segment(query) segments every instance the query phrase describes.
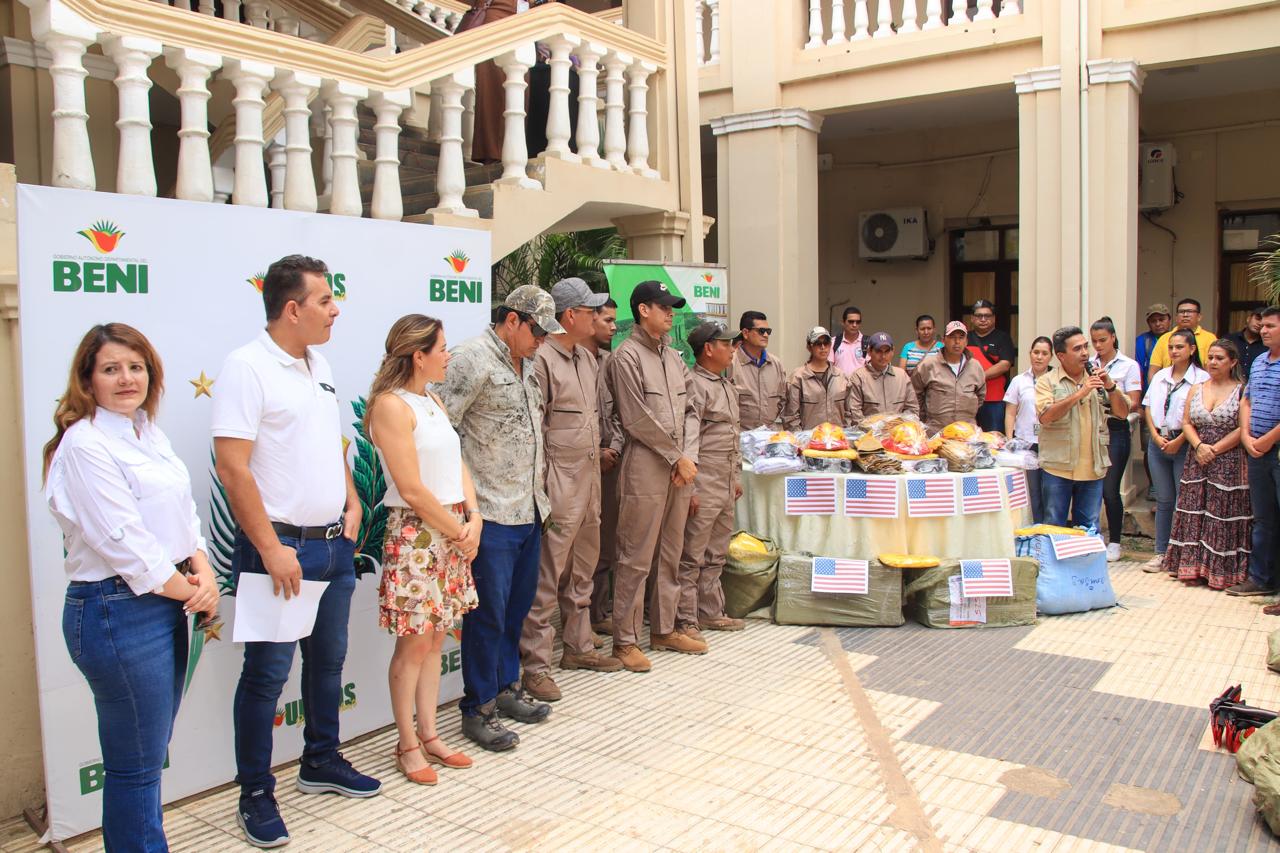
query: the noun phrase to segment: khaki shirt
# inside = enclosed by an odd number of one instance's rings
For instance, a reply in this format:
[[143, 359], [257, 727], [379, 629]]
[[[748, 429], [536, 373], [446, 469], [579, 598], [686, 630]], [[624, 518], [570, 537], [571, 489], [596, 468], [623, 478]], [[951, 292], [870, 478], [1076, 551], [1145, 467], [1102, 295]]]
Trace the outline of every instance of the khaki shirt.
[[621, 455], [624, 443], [624, 435], [617, 417], [617, 412], [613, 394], [608, 381], [608, 374], [606, 368], [611, 352], [599, 348], [595, 356], [597, 366], [598, 384], [597, 388], [600, 442], [600, 447], [612, 449]]
[[930, 432], [936, 431], [957, 420], [976, 424], [976, 414], [986, 395], [986, 380], [984, 371], [967, 352], [962, 355], [962, 365], [958, 376], [944, 358], [943, 351], [939, 350], [926, 356], [912, 373], [911, 382], [919, 401], [920, 415]]
[[570, 352], [558, 336], [548, 336], [547, 340], [538, 348], [532, 360], [535, 374], [543, 398], [543, 432], [547, 465], [573, 467], [586, 460], [597, 470], [600, 442], [598, 410], [598, 380], [596, 359], [582, 346], [576, 344]]
[[912, 386], [910, 377], [905, 370], [890, 365], [882, 372], [877, 374], [868, 363], [854, 372], [850, 377], [850, 388], [846, 413], [846, 423], [852, 426], [865, 417], [882, 413], [895, 414], [909, 413], [919, 415], [919, 401]]
[[542, 519], [548, 518], [550, 507], [545, 487], [542, 430], [542, 396], [530, 358], [523, 360], [522, 375], [518, 377], [513, 368], [510, 350], [489, 326], [482, 334], [453, 348], [446, 379], [436, 388], [460, 437], [462, 456], [470, 471], [483, 519], [505, 525], [532, 524], [535, 520], [535, 509]]
[[757, 366], [740, 346], [729, 369], [728, 376], [738, 389], [739, 399], [740, 427], [745, 431], [762, 426], [777, 426], [780, 422], [785, 397], [786, 373], [779, 359], [766, 351], [764, 366]]
[[741, 469], [739, 435], [738, 393], [733, 383], [725, 377], [713, 373], [696, 364], [688, 381], [688, 391], [699, 420], [699, 435], [697, 455], [698, 474], [694, 484], [696, 493], [705, 494], [713, 490], [729, 488], [732, 500], [732, 487], [740, 481]]
[[627, 339], [613, 351], [607, 366], [620, 424], [628, 442], [636, 442], [643, 445], [673, 466], [683, 455], [697, 457], [698, 418], [687, 394], [687, 369], [679, 352], [670, 346], [665, 335], [658, 341], [636, 324]]
[[809, 430], [826, 421], [843, 427], [849, 392], [849, 381], [847, 376], [832, 364], [823, 373], [816, 373], [806, 364], [793, 371], [787, 382], [784, 408], [782, 417], [784, 428], [791, 430]]
[[[1053, 475], [1075, 481], [1091, 481], [1103, 478], [1110, 464], [1109, 451], [1109, 434], [1101, 395], [1092, 392], [1051, 424], [1040, 423], [1039, 454], [1041, 467]], [[1058, 366], [1053, 366], [1035, 382], [1035, 408], [1038, 416], [1053, 404], [1075, 393], [1080, 386]]]

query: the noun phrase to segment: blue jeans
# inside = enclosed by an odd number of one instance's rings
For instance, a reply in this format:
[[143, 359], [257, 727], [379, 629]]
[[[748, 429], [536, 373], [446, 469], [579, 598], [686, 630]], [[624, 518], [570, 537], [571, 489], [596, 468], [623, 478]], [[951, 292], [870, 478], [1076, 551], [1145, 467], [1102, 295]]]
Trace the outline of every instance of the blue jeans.
[[1110, 429], [1109, 436], [1109, 451], [1110, 467], [1104, 480], [1103, 497], [1107, 517], [1109, 542], [1120, 544], [1124, 518], [1124, 502], [1120, 491], [1121, 481], [1131, 455], [1131, 438], [1127, 420], [1123, 427]]
[[459, 708], [464, 715], [473, 716], [495, 699], [500, 691], [520, 681], [519, 642], [523, 625], [533, 602], [538, 583], [541, 534], [541, 523], [536, 513], [533, 524], [504, 525], [486, 521], [482, 529], [478, 552], [471, 566], [479, 605], [464, 615], [461, 644], [464, 692]]
[[1041, 472], [1039, 468], [1025, 470], [1030, 506], [1034, 523], [1039, 524], [1044, 522], [1044, 502]]
[[1188, 445], [1185, 442], [1176, 454], [1169, 456], [1157, 447], [1153, 440], [1149, 440], [1147, 447], [1148, 467], [1156, 494], [1157, 504], [1155, 523], [1155, 552], [1158, 557], [1165, 554], [1170, 536], [1180, 481], [1182, 477]]
[[981, 403], [976, 416], [977, 423], [983, 431], [1004, 431], [1005, 403], [1001, 400]]
[[187, 621], [180, 602], [154, 594], [135, 595], [119, 577], [96, 582], [73, 582], [66, 592], [62, 628], [69, 654], [87, 680], [94, 697], [104, 770], [102, 827], [105, 848], [110, 851], [167, 851], [161, 804], [161, 774], [181, 696], [188, 655]]
[[1248, 477], [1253, 515], [1252, 546], [1248, 570], [1250, 579], [1258, 586], [1273, 590], [1277, 585], [1277, 527], [1280, 522], [1280, 461], [1277, 457], [1277, 450], [1274, 448], [1258, 459], [1247, 455]]
[[1044, 523], [1052, 525], [1067, 526], [1070, 518], [1070, 525], [1091, 528], [1097, 528], [1101, 505], [1103, 479], [1079, 481], [1057, 476], [1047, 471], [1041, 470], [1041, 486], [1044, 504]]
[[[234, 740], [238, 781], [245, 795], [259, 789], [274, 790], [275, 779], [270, 772], [277, 704], [291, 669], [295, 646], [302, 646], [301, 690], [304, 721], [303, 760], [313, 765], [324, 765], [334, 756], [339, 745], [339, 712], [342, 690], [342, 672], [346, 654], [350, 602], [354, 589], [354, 544], [343, 535], [331, 540], [308, 540], [280, 537], [281, 543], [296, 549], [304, 580], [327, 581], [311, 635], [299, 641], [283, 643], [253, 642], [245, 644], [243, 668], [233, 701]], [[261, 556], [242, 531], [237, 535], [232, 562], [233, 575], [237, 583], [241, 572], [266, 574]]]

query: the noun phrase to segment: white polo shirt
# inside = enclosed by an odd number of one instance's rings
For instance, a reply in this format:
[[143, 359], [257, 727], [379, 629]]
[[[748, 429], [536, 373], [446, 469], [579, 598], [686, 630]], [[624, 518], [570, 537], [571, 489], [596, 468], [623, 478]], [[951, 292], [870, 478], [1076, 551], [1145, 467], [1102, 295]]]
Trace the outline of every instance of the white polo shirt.
[[218, 377], [213, 395], [212, 436], [254, 441], [249, 464], [270, 521], [303, 526], [327, 525], [341, 519], [347, 496], [338, 400], [329, 363], [315, 348], [308, 348], [307, 359], [295, 358], [280, 348], [264, 330], [255, 340], [230, 353]]

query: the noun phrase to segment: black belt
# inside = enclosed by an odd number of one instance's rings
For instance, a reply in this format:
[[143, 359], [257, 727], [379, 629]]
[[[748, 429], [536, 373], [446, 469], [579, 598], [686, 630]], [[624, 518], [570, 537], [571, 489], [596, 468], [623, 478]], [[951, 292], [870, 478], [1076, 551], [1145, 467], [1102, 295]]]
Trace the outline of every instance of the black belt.
[[278, 522], [271, 522], [272, 526], [277, 535], [288, 538], [295, 538], [303, 541], [320, 539], [331, 540], [341, 535], [343, 531], [343, 521], [338, 521], [328, 525], [310, 526], [299, 526]]

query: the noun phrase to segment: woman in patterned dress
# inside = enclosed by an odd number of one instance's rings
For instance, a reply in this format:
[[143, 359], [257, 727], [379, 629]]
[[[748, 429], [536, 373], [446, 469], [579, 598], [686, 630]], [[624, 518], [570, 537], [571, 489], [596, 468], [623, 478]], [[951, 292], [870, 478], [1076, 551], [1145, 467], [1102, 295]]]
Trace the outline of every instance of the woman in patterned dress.
[[461, 457], [459, 440], [439, 399], [426, 386], [444, 380], [449, 359], [441, 321], [415, 313], [398, 320], [387, 335], [384, 357], [369, 391], [365, 427], [388, 477], [384, 505], [388, 507], [380, 589], [380, 625], [397, 637], [389, 672], [392, 711], [400, 735], [395, 754], [398, 769], [413, 783], [431, 785], [438, 779], [430, 763], [458, 769], [471, 766], [469, 757], [449, 750], [435, 732], [443, 638], [478, 601], [470, 567], [478, 546], [482, 522], [471, 477]]
[[1189, 450], [1181, 481], [1172, 530], [1163, 568], [1173, 577], [1190, 584], [1206, 581], [1211, 589], [1223, 589], [1246, 580], [1251, 538], [1252, 516], [1244, 455], [1240, 443], [1239, 406], [1242, 385], [1238, 350], [1232, 341], [1223, 338], [1210, 346], [1207, 357], [1208, 381], [1196, 385], [1188, 396], [1183, 426]]

